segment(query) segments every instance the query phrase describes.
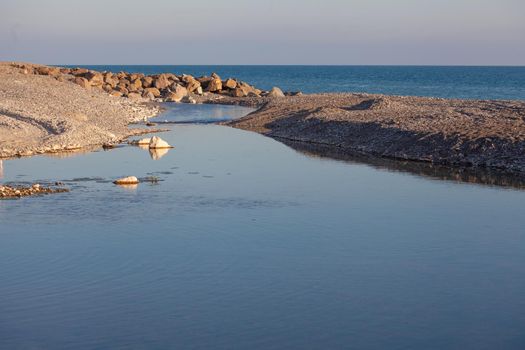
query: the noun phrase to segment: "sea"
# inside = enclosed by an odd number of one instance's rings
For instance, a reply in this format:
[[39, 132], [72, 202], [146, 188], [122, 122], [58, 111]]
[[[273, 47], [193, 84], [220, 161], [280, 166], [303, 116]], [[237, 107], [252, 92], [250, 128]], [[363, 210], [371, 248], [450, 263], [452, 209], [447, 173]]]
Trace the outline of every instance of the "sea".
[[214, 71], [223, 78], [232, 77], [249, 83], [259, 88], [268, 90], [275, 86], [287, 91], [300, 91], [306, 93], [352, 92], [449, 98], [476, 99], [525, 100], [525, 67], [471, 66], [212, 66], [190, 66], [106, 65], [83, 66], [95, 70], [118, 72], [122, 71], [149, 74], [169, 73], [199, 76], [210, 75]]

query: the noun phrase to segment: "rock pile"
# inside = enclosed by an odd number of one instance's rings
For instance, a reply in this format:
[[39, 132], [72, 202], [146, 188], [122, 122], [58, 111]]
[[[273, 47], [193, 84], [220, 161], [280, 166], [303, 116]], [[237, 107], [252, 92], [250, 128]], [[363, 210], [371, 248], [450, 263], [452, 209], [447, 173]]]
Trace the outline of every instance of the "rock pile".
[[19, 186], [6, 186], [0, 185], [0, 199], [17, 198], [28, 196], [41, 195], [45, 194], [60, 193], [69, 192], [69, 190], [64, 188], [58, 188], [44, 187], [39, 184], [35, 184], [29, 187]]
[[179, 75], [168, 73], [149, 75], [138, 73], [119, 72], [115, 73], [105, 71], [101, 72], [80, 68], [66, 68], [26, 65], [22, 64], [18, 66], [24, 74], [49, 75], [61, 81], [70, 81], [86, 89], [97, 89], [105, 91], [113, 96], [126, 97], [132, 99], [144, 99], [171, 102], [178, 102], [195, 103], [193, 96], [208, 96], [212, 94], [233, 97], [281, 97], [287, 95], [293, 95], [297, 93], [284, 93], [278, 88], [274, 88], [270, 91], [264, 91], [242, 81], [231, 78], [223, 80], [216, 72], [208, 76], [195, 77], [187, 74]]

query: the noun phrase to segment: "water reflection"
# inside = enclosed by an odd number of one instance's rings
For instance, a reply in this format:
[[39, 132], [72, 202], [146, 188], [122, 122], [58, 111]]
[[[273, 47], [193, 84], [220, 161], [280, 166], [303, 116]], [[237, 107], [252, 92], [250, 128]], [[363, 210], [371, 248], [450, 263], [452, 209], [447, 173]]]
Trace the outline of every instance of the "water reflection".
[[159, 160], [160, 159], [169, 153], [170, 149], [165, 148], [161, 149], [152, 149], [148, 147], [150, 146], [143, 144], [138, 144], [137, 147], [143, 150], [147, 150], [148, 151], [151, 158], [151, 159], [155, 160]]
[[169, 151], [169, 149], [149, 149], [149, 153], [151, 158], [154, 160], [158, 160], [165, 156]]
[[411, 173], [416, 175], [440, 180], [496, 186], [510, 187], [520, 189], [525, 189], [525, 176], [493, 169], [453, 168], [424, 162], [406, 161], [375, 157], [358, 154], [351, 154], [341, 149], [329, 146], [318, 145], [281, 139], [277, 139], [295, 150], [312, 157], [328, 158], [353, 163], [364, 163], [378, 169], [401, 172]]

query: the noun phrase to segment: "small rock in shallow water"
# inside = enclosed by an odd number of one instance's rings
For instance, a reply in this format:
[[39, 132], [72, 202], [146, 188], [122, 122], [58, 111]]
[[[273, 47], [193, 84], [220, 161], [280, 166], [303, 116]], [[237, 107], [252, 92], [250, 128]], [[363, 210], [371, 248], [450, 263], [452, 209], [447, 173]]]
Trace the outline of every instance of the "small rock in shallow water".
[[134, 176], [130, 176], [128, 177], [122, 178], [115, 181], [114, 180], [114, 184], [119, 185], [135, 185], [139, 183], [139, 180]]
[[153, 136], [155, 137], [152, 137], [149, 144], [149, 148], [152, 149], [158, 149], [169, 148], [173, 148], [173, 147], [159, 137], [157, 136]]

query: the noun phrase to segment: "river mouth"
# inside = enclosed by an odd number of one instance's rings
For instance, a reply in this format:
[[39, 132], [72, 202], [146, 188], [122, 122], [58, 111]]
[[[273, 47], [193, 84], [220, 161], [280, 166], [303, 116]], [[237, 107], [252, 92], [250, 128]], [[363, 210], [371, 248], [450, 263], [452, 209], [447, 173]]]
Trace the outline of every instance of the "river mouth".
[[255, 109], [247, 107], [237, 106], [229, 106], [213, 104], [204, 104], [198, 105], [170, 103], [165, 103], [161, 106], [165, 108], [165, 112], [155, 118], [152, 118], [151, 121], [156, 123], [177, 124], [212, 124], [238, 119], [254, 111]]
[[[3, 161], [3, 182], [63, 182], [73, 190], [69, 193], [0, 202], [0, 348], [187, 348], [231, 348], [232, 343], [241, 348], [264, 349], [276, 344], [289, 348], [341, 348], [353, 343], [357, 348], [461, 348], [496, 348], [519, 343], [525, 322], [523, 302], [525, 263], [525, 219], [522, 214], [525, 192], [511, 187], [480, 186], [458, 181], [443, 181], [406, 171], [307, 155], [310, 150], [289, 146], [258, 134], [211, 124], [168, 125], [171, 131], [157, 134], [176, 147], [160, 155], [132, 145], [62, 158], [41, 156]], [[240, 110], [233, 106], [179, 105], [182, 109], [171, 117], [198, 121], [225, 118]], [[130, 187], [115, 186], [110, 181], [128, 175], [159, 180]]]

